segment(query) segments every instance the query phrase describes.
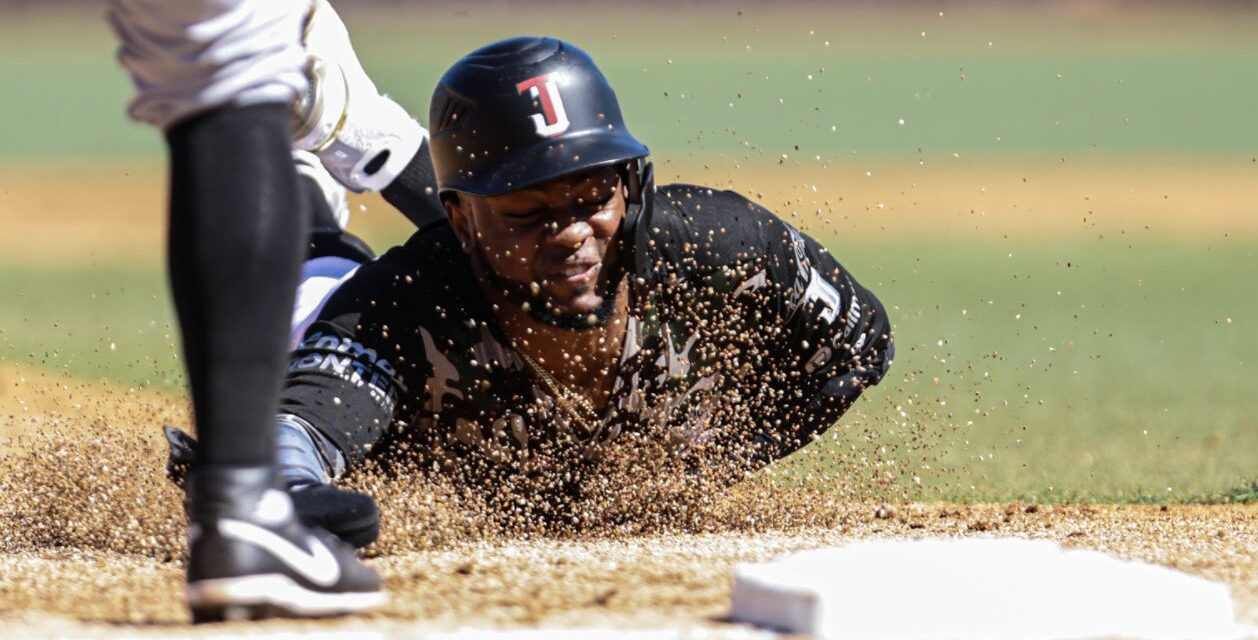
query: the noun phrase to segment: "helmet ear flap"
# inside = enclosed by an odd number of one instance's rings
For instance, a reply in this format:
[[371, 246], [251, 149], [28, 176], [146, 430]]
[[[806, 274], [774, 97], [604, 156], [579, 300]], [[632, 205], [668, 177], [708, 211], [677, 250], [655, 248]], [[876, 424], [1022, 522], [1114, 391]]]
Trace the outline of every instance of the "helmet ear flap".
[[643, 158], [637, 158], [626, 163], [621, 176], [627, 190], [627, 203], [631, 205], [641, 205], [643, 196], [644, 178], [649, 180], [650, 176], [646, 174], [652, 171], [652, 165]]
[[648, 277], [651, 267], [647, 260], [646, 234], [645, 229], [649, 226], [652, 215], [654, 188], [653, 164], [645, 158], [637, 158], [626, 163], [622, 178], [627, 188], [626, 209], [620, 233], [620, 242], [623, 262], [637, 277]]

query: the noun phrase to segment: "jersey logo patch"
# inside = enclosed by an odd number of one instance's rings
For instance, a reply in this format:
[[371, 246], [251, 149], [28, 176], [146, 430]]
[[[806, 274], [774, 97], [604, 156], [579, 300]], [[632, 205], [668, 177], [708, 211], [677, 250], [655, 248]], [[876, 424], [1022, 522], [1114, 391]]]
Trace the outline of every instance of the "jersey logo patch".
[[563, 78], [561, 72], [552, 72], [524, 80], [517, 84], [517, 90], [521, 95], [527, 91], [536, 104], [539, 102], [543, 113], [530, 115], [538, 135], [544, 137], [552, 137], [560, 135], [571, 127], [558, 87]]

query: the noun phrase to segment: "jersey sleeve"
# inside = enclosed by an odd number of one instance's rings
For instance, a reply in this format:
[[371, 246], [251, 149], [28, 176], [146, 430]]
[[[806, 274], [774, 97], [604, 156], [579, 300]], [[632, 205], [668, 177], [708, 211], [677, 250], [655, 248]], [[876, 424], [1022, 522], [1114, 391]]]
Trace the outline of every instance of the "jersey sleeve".
[[760, 372], [770, 386], [780, 389], [782, 399], [759, 420], [761, 427], [753, 437], [751, 456], [764, 463], [793, 452], [830, 427], [866, 389], [882, 380], [895, 355], [890, 322], [880, 301], [851, 275], [825, 247], [762, 207], [732, 191], [719, 191], [698, 187], [676, 186], [662, 189], [672, 209], [681, 215], [655, 219], [652, 233], [663, 254], [674, 253], [667, 261], [713, 272], [719, 270], [743, 274], [730, 285], [736, 298], [741, 294], [774, 325], [771, 352], [773, 364]]
[[333, 294], [292, 352], [281, 398], [280, 412], [299, 416], [328, 437], [346, 457], [349, 468], [360, 463], [395, 420], [406, 421], [416, 408], [409, 406], [422, 394], [427, 377], [423, 343], [417, 337], [411, 306], [423, 297], [414, 293], [418, 276], [395, 256], [406, 249], [399, 247], [372, 263], [365, 264]]
[[894, 345], [890, 321], [884, 308], [875, 295], [863, 286], [819, 243], [783, 223], [787, 229], [783, 250], [794, 256], [780, 262], [781, 278], [790, 280], [791, 284], [782, 288], [782, 318], [787, 343], [782, 346], [783, 355], [790, 368], [782, 374], [803, 392], [790, 408], [798, 417], [787, 427], [773, 432], [762, 444], [761, 450], [777, 457], [786, 455], [809, 442], [832, 425], [868, 387], [878, 384], [886, 374], [894, 357]]

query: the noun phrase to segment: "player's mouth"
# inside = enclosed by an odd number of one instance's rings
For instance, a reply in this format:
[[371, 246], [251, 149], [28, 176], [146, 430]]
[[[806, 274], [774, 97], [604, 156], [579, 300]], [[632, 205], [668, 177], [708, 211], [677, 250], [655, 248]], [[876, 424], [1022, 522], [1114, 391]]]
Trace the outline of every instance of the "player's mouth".
[[594, 282], [597, 278], [602, 266], [600, 262], [579, 262], [581, 263], [568, 264], [548, 274], [547, 279], [555, 283], [578, 286]]

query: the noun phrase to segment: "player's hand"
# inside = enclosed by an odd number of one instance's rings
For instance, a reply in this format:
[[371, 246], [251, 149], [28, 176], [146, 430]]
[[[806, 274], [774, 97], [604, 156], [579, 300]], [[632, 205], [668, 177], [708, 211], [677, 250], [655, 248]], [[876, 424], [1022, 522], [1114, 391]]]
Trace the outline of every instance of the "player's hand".
[[306, 18], [301, 43], [308, 56], [307, 71], [310, 81], [310, 91], [297, 107], [295, 115], [295, 146], [310, 151], [317, 151], [327, 146], [335, 138], [337, 125], [344, 120], [350, 94], [358, 100], [371, 99], [380, 93], [361, 65], [353, 48], [347, 29], [339, 15], [326, 0], [315, 0]]
[[[378, 508], [373, 498], [365, 494], [338, 488], [332, 485], [312, 483], [287, 487], [298, 517], [304, 524], [328, 531], [356, 548], [362, 548], [377, 540], [380, 525]], [[164, 431], [169, 447], [169, 452], [166, 471], [171, 481], [182, 489], [185, 485], [196, 454], [197, 440], [185, 432], [173, 426], [165, 426]]]
[[316, 527], [332, 533], [355, 548], [362, 548], [377, 540], [380, 526], [379, 512], [375, 501], [371, 496], [325, 484], [317, 484], [288, 488], [298, 518], [306, 525]]
[[311, 90], [294, 105], [294, 146], [317, 154], [325, 167], [342, 185], [356, 192], [381, 190], [390, 183], [416, 153], [427, 133], [402, 107], [381, 94], [362, 66], [355, 52], [346, 27], [338, 14], [326, 0], [315, 0], [304, 29], [303, 44], [308, 56], [307, 72]]

